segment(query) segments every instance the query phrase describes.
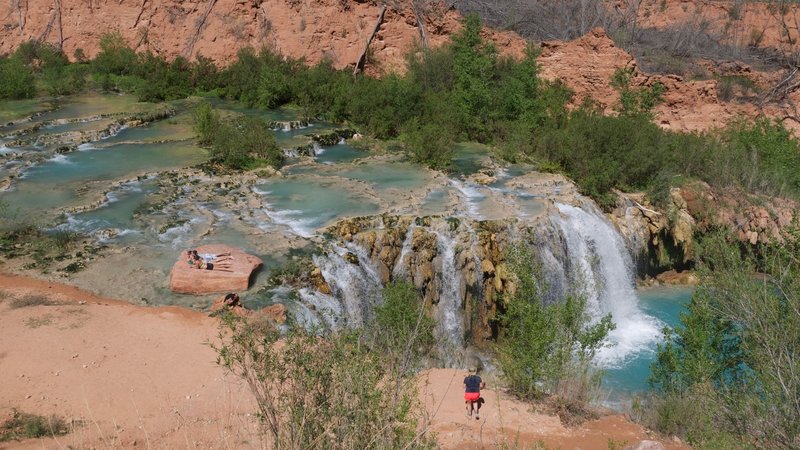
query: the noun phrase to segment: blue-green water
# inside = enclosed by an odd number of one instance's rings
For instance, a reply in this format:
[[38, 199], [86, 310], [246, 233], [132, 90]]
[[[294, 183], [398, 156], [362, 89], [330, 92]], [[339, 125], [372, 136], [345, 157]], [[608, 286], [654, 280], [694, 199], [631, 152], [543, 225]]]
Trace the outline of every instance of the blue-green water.
[[[647, 379], [650, 373], [650, 364], [654, 361], [656, 349], [655, 344], [650, 348], [643, 349], [618, 367], [606, 369], [604, 379], [604, 387], [611, 391], [612, 397], [619, 397], [646, 391], [648, 387]], [[636, 291], [640, 301], [640, 307], [643, 312], [660, 320], [664, 325], [675, 326], [679, 324], [679, 314], [690, 301], [692, 293], [691, 289], [676, 287], [660, 287], [643, 289]]]
[[368, 153], [362, 150], [357, 149], [345, 143], [328, 147], [324, 147], [322, 153], [317, 155], [316, 158], [317, 162], [325, 164], [333, 164], [349, 162], [368, 156]]
[[121, 144], [102, 149], [93, 149], [73, 152], [65, 155], [57, 155], [43, 163], [32, 167], [25, 172], [24, 178], [16, 183], [14, 190], [0, 195], [0, 199], [8, 202], [11, 207], [27, 210], [44, 210], [66, 206], [72, 206], [78, 200], [83, 189], [93, 183], [108, 181], [142, 173], [189, 166], [207, 160], [207, 152], [187, 143], [169, 143], [167, 144]]
[[259, 193], [263, 194], [269, 209], [268, 214], [274, 223], [288, 226], [294, 231], [302, 236], [309, 236], [318, 228], [330, 224], [335, 220], [343, 217], [373, 214], [379, 210], [378, 205], [368, 198], [343, 188], [332, 180], [316, 179], [291, 179], [271, 180], [256, 187]]

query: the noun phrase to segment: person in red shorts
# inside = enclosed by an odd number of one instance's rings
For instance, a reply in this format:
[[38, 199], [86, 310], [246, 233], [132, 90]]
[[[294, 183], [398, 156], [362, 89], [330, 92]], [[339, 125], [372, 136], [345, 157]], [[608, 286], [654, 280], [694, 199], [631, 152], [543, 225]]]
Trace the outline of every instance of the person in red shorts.
[[475, 418], [479, 421], [479, 411], [482, 403], [481, 401], [480, 390], [486, 387], [480, 376], [477, 375], [477, 369], [473, 367], [469, 369], [469, 374], [464, 380], [465, 392], [464, 396], [466, 407], [468, 417], [472, 417], [474, 411]]

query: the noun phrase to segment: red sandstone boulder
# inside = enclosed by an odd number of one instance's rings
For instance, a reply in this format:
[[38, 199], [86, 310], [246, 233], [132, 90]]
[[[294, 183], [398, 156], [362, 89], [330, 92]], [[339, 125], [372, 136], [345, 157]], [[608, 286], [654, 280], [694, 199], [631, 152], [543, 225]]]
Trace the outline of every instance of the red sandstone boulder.
[[240, 249], [234, 248], [222, 245], [206, 245], [197, 248], [198, 253], [207, 253], [216, 254], [231, 253], [230, 271], [198, 269], [188, 264], [185, 250], [181, 253], [171, 272], [170, 281], [170, 288], [173, 292], [188, 294], [203, 294], [219, 292], [240, 292], [248, 289], [251, 276], [258, 268], [262, 266], [262, 262], [260, 258], [245, 253]]

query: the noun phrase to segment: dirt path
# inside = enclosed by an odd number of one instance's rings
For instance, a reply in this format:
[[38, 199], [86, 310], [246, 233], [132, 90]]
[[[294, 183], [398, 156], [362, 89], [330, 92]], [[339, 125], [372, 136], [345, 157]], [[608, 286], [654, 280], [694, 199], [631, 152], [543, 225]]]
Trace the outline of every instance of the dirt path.
[[[57, 414], [78, 424], [71, 434], [55, 439], [0, 443], [0, 448], [192, 448], [260, 448], [252, 399], [246, 388], [215, 364], [216, 354], [207, 344], [216, 340], [217, 322], [202, 313], [176, 307], [146, 308], [104, 298], [58, 283], [0, 274], [0, 419], [10, 415], [13, 408], [37, 414]], [[427, 409], [431, 427], [443, 448], [494, 448], [503, 443], [527, 446], [540, 441], [550, 448], [607, 448], [609, 442], [634, 444], [649, 437], [645, 430], [620, 416], [607, 416], [574, 429], [565, 428], [556, 417], [532, 413], [528, 406], [490, 388], [483, 393], [487, 401], [479, 421], [465, 416], [462, 399], [462, 370], [438, 369], [424, 372], [420, 377], [421, 397]], [[24, 297], [40, 305], [12, 308], [12, 300]]]

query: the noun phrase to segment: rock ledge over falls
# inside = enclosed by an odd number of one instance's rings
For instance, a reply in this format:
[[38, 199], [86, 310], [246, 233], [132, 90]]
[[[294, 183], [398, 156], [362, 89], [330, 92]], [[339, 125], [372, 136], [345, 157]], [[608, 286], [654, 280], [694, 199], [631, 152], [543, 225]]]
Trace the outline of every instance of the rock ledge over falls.
[[206, 245], [197, 248], [198, 253], [219, 254], [231, 253], [231, 271], [197, 269], [188, 264], [185, 251], [180, 254], [178, 260], [172, 268], [170, 279], [170, 288], [173, 292], [187, 294], [203, 294], [221, 292], [236, 292], [246, 290], [249, 286], [251, 276], [263, 265], [262, 260], [255, 256], [247, 254], [243, 250], [222, 245]]

